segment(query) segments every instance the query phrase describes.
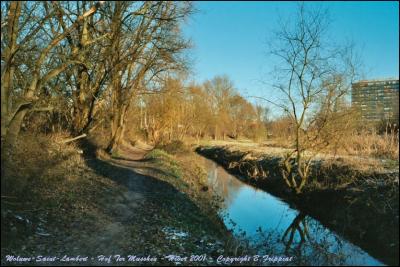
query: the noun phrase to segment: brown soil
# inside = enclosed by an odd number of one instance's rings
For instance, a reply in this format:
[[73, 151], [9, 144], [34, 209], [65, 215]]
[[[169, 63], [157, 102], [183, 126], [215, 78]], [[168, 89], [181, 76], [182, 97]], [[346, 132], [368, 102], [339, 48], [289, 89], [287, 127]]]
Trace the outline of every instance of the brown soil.
[[[225, 239], [228, 235], [222, 223], [216, 223], [217, 215], [208, 213], [200, 208], [201, 206], [190, 192], [191, 188], [175, 177], [161, 171], [158, 165], [142, 158], [149, 150], [145, 148], [135, 148], [125, 147], [120, 152], [122, 158], [114, 159], [102, 153], [97, 153], [101, 159], [96, 157], [94, 148], [88, 142], [84, 147], [84, 161], [53, 166], [50, 155], [42, 169], [41, 176], [32, 177], [18, 194], [10, 190], [2, 192], [2, 246], [1, 250], [2, 264], [11, 264], [5, 261], [5, 255], [18, 255], [26, 257], [35, 257], [39, 255], [62, 257], [66, 255], [73, 257], [80, 255], [89, 257], [89, 261], [81, 264], [121, 265], [126, 264], [175, 265], [162, 257], [172, 254], [187, 256], [206, 253], [210, 256], [220, 255], [225, 249]], [[116, 262], [114, 258], [111, 263], [95, 261], [99, 255], [117, 255], [157, 256], [157, 263], [148, 263]], [[29, 265], [58, 264], [64, 265], [66, 262], [30, 262]], [[13, 164], [8, 162], [6, 176], [12, 172]], [[185, 263], [196, 265], [213, 264], [208, 261], [199, 263]]]

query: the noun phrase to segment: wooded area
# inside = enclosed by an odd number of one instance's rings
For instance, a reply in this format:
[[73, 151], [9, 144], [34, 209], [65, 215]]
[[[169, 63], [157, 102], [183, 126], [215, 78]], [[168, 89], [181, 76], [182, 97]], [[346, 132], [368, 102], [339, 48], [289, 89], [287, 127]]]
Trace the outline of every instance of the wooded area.
[[189, 68], [185, 54], [190, 46], [190, 41], [184, 39], [180, 30], [181, 25], [193, 11], [192, 3], [188, 2], [106, 2], [102, 1], [54, 2], [2, 2], [2, 84], [1, 88], [2, 140], [9, 146], [13, 146], [21, 129], [28, 131], [37, 130], [45, 132], [66, 131], [74, 135], [89, 133], [96, 129], [104, 129], [108, 137], [107, 148], [109, 152], [116, 149], [127, 130], [150, 142], [157, 144], [166, 140], [181, 139], [187, 135], [197, 138], [208, 136], [219, 138], [244, 136], [251, 138], [260, 138], [265, 136], [263, 108], [254, 106], [238, 94], [228, 77], [217, 77], [211, 81], [188, 85], [182, 78]]

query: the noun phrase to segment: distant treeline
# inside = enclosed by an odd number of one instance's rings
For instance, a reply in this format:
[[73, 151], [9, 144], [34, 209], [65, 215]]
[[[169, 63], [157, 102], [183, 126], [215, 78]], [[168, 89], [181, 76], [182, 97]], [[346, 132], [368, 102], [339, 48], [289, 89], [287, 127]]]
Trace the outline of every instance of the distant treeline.
[[268, 109], [258, 105], [251, 104], [235, 90], [232, 83], [227, 76], [218, 76], [200, 85], [192, 84], [187, 86], [179, 79], [168, 79], [157, 94], [142, 95], [136, 98], [131, 108], [128, 118], [128, 126], [132, 133], [140, 134], [149, 141], [156, 143], [185, 139], [185, 137], [222, 139], [231, 138], [248, 138], [258, 140], [265, 139], [267, 134], [266, 127]]

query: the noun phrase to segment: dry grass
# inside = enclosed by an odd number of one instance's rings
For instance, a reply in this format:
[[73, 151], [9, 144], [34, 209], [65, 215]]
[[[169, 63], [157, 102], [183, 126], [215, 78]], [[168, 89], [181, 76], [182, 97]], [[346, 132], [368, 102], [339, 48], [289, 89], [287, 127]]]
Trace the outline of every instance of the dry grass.
[[[52, 171], [57, 172], [57, 170], [65, 168], [70, 169], [79, 166], [83, 166], [83, 161], [80, 150], [74, 142], [67, 144], [60, 144], [59, 142], [71, 137], [64, 133], [59, 133], [47, 136], [42, 134], [34, 135], [22, 134], [16, 147], [10, 151], [6, 151], [2, 150], [2, 194], [11, 194], [25, 191], [32, 183], [41, 182], [49, 177], [53, 179], [64, 177], [63, 175], [55, 173], [50, 176], [48, 172]], [[48, 168], [49, 165], [54, 168]]]
[[[363, 132], [358, 134], [353, 134], [340, 140], [336, 147], [328, 147], [319, 154], [347, 156], [370, 157], [375, 158], [397, 160], [399, 159], [399, 137], [398, 133], [385, 133], [381, 135], [374, 133]], [[249, 140], [204, 140], [199, 143], [201, 145], [206, 145], [223, 146], [227, 145], [250, 149], [254, 151], [278, 155], [287, 152], [287, 149], [290, 149], [290, 140], [275, 138], [262, 143], [255, 143]]]
[[381, 158], [386, 158], [395, 160], [399, 160], [399, 135], [394, 133], [386, 133], [382, 135], [379, 135], [375, 133], [361, 133], [363, 134], [352, 135], [343, 140], [343, 148], [346, 153], [350, 155], [365, 156]]
[[[336, 164], [345, 165], [357, 170], [366, 172], [375, 171], [379, 172], [384, 171], [398, 169], [399, 153], [399, 138], [398, 134], [390, 133], [379, 135], [375, 133], [362, 132], [362, 133], [347, 136], [341, 140], [336, 148], [328, 147], [316, 155], [315, 160], [321, 160], [327, 164]], [[247, 151], [253, 154], [265, 154], [270, 156], [281, 157], [291, 150], [288, 145], [289, 141], [275, 138], [262, 143], [255, 143], [249, 140], [203, 140], [196, 144], [204, 146], [222, 146], [229, 147], [230, 150], [235, 150], [244, 152]]]

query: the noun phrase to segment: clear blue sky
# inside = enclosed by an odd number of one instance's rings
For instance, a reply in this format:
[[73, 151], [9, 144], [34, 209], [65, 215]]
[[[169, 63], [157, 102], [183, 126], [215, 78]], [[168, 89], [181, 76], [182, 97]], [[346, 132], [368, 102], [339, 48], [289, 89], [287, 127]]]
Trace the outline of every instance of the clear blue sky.
[[[193, 70], [195, 81], [200, 82], [206, 79], [210, 79], [216, 75], [227, 74], [233, 81], [237, 89], [244, 95], [252, 95], [267, 96], [269, 89], [260, 80], [268, 80], [268, 73], [274, 65], [268, 58], [268, 40], [271, 36], [271, 32], [277, 29], [277, 23], [280, 17], [287, 18], [294, 14], [297, 6], [297, 2], [241, 2], [194, 2], [198, 11], [188, 22], [184, 27], [184, 32], [187, 37], [191, 38], [195, 46], [189, 53], [194, 62]], [[399, 69], [399, 4], [395, 2], [313, 2], [306, 5], [316, 4], [328, 7], [331, 15], [332, 22], [329, 35], [333, 37], [335, 42], [350, 40], [354, 41], [362, 58], [367, 79], [391, 77], [398, 77]]]

